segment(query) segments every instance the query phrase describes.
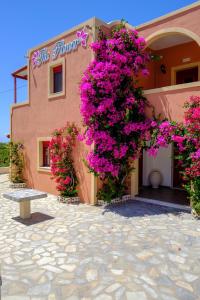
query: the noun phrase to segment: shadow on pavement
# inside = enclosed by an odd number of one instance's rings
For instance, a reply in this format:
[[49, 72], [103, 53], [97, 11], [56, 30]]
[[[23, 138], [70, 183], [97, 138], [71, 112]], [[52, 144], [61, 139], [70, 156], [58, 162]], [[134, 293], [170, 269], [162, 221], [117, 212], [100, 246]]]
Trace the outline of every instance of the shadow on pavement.
[[118, 204], [113, 204], [107, 205], [104, 209], [103, 214], [110, 212], [129, 218], [134, 217], [150, 216], [155, 215], [167, 214], [170, 213], [175, 215], [179, 215], [183, 213], [188, 213], [187, 211], [180, 209], [167, 207], [153, 204], [149, 203], [145, 203], [135, 200], [131, 200], [124, 203]]
[[53, 219], [54, 219], [54, 217], [38, 212], [36, 212], [31, 214], [31, 218], [27, 219], [23, 219], [18, 216], [18, 217], [11, 218], [14, 220], [27, 226], [33, 225], [38, 223]]

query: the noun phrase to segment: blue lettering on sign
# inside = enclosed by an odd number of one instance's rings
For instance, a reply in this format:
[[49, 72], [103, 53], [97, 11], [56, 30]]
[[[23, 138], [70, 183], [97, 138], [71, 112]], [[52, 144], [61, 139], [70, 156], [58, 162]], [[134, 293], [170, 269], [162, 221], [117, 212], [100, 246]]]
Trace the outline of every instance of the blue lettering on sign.
[[44, 48], [40, 50], [38, 50], [33, 53], [32, 60], [34, 67], [38, 66], [36, 67], [38, 67], [42, 64], [48, 61], [50, 57], [50, 55], [47, 50], [48, 49]]
[[59, 55], [65, 55], [63, 54], [68, 53], [77, 49], [78, 45], [80, 45], [81, 41], [81, 39], [77, 39], [73, 40], [73, 41], [66, 44], [65, 44], [64, 40], [58, 41], [55, 45], [52, 51], [51, 57], [54, 61]]
[[45, 48], [40, 51], [40, 55], [41, 63], [44, 63], [48, 61], [50, 57], [49, 53], [48, 53], [46, 48]]
[[40, 49], [42, 50], [37, 50], [33, 53], [32, 58], [33, 66], [35, 67], [37, 66], [38, 67], [42, 64], [46, 63], [50, 58], [53, 60], [55, 60], [59, 55], [61, 56], [65, 54], [65, 53], [69, 53], [76, 50], [80, 44], [82, 47], [86, 47], [87, 43], [88, 33], [84, 31], [86, 30], [84, 28], [76, 33], [77, 38], [70, 42], [65, 44], [65, 41], [63, 40], [57, 41], [52, 50], [52, 51], [51, 55], [46, 48]]

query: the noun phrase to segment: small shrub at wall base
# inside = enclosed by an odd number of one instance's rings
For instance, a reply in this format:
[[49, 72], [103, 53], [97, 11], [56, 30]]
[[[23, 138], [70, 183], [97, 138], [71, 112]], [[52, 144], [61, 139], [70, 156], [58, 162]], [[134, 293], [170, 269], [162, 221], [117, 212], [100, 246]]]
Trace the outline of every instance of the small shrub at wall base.
[[97, 196], [98, 199], [101, 199], [109, 203], [114, 199], [117, 198], [122, 198], [123, 195], [125, 195], [126, 191], [124, 184], [122, 184], [117, 178], [116, 181], [117, 181], [116, 183], [113, 177], [113, 179], [107, 178], [103, 183], [103, 184], [102, 188], [98, 191]]
[[24, 183], [24, 178], [23, 174], [24, 168], [24, 162], [23, 145], [20, 143], [18, 143], [10, 142], [9, 146], [10, 148], [10, 181], [13, 183]]
[[8, 167], [10, 163], [9, 150], [9, 144], [5, 143], [0, 143], [0, 167]]
[[200, 177], [196, 179], [195, 179], [190, 183], [186, 185], [185, 186], [186, 189], [189, 195], [192, 209], [195, 216], [200, 216]]
[[51, 167], [52, 179], [54, 179], [56, 183], [56, 187], [59, 192], [61, 197], [69, 198], [70, 197], [75, 197], [78, 193], [77, 189], [78, 181], [75, 170], [73, 164], [72, 152], [76, 144], [76, 138], [78, 131], [75, 125], [68, 123], [66, 126], [60, 129], [56, 129], [53, 134], [53, 136], [50, 142], [50, 151]]

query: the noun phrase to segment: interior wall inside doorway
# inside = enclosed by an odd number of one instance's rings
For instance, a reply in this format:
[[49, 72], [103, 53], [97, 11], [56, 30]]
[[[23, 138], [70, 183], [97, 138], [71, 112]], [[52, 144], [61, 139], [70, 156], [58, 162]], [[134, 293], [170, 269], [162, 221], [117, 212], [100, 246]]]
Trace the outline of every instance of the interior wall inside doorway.
[[144, 186], [148, 186], [150, 185], [149, 180], [149, 174], [154, 170], [159, 170], [162, 176], [162, 181], [161, 185], [164, 186], [168, 187], [172, 187], [172, 170], [173, 166], [172, 151], [172, 145], [170, 145], [166, 148], [161, 148], [158, 150], [158, 154], [156, 158], [149, 156], [145, 150], [143, 153], [143, 184]]

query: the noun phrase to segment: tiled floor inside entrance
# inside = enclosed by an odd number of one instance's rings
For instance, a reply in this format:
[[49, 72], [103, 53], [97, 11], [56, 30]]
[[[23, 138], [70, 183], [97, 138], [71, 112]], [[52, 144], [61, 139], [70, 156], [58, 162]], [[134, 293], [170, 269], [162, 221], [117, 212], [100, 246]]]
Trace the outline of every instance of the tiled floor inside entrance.
[[143, 187], [145, 186], [141, 187], [140, 186], [138, 198], [139, 197], [143, 197], [142, 198], [158, 200], [160, 201], [172, 203], [181, 205], [185, 205], [189, 206], [189, 201], [187, 197], [187, 193], [183, 190], [176, 189], [172, 189], [167, 187], [159, 187], [158, 189], [154, 189], [151, 187]]

